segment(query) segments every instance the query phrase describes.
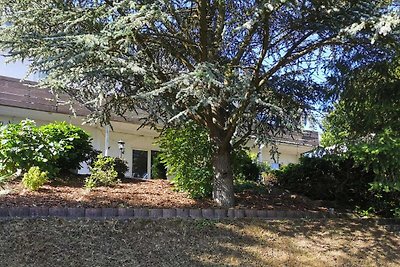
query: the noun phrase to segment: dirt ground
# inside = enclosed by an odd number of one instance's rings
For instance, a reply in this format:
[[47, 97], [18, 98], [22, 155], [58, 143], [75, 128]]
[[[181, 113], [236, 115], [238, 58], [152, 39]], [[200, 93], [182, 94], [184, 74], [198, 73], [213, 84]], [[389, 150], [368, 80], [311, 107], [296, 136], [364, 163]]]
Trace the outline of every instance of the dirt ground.
[[[160, 208], [186, 208], [195, 207], [202, 208], [215, 206], [210, 199], [196, 200], [189, 198], [186, 193], [176, 192], [170, 182], [163, 180], [149, 180], [125, 179], [115, 187], [101, 187], [91, 190], [83, 188], [83, 177], [75, 177], [67, 182], [57, 181], [43, 186], [38, 192], [31, 192], [27, 190], [18, 182], [14, 182], [6, 186], [5, 190], [0, 190], [0, 207], [32, 206], [63, 207], [137, 207]], [[275, 187], [272, 186], [263, 188], [262, 193], [249, 189], [243, 190], [236, 194], [236, 208], [246, 208], [292, 210], [312, 210], [327, 211], [326, 205], [319, 201], [312, 201], [307, 198], [293, 194]]]
[[276, 221], [254, 220], [217, 221], [199, 220], [129, 220], [125, 221], [67, 220], [51, 218], [47, 219], [0, 220], [0, 258], [1, 266], [15, 267], [34, 266], [112, 266], [263, 266], [389, 266], [400, 266], [400, 236], [387, 231], [383, 228], [367, 221], [336, 220], [314, 221]]

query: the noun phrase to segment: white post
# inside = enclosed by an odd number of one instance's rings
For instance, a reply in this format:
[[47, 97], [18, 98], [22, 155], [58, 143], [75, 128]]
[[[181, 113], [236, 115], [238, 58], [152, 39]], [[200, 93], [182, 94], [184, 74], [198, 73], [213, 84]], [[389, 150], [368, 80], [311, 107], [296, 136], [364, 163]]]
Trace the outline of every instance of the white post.
[[262, 163], [263, 161], [263, 155], [262, 151], [264, 146], [263, 144], [259, 144], [258, 147], [258, 156], [257, 154], [258, 163]]
[[147, 159], [147, 168], [148, 178], [146, 179], [150, 179], [152, 178], [151, 175], [152, 177], [151, 170], [151, 163], [152, 165], [151, 158], [151, 150], [147, 151], [148, 158]]
[[104, 156], [109, 156], [109, 149], [110, 147], [109, 142], [110, 126], [111, 125], [106, 125], [105, 128], [105, 141]]

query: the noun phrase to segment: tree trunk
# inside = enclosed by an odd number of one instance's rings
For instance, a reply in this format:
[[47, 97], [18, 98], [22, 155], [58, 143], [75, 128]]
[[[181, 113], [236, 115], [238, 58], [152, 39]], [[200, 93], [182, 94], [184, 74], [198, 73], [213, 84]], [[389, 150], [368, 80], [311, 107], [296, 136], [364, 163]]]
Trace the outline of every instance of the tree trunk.
[[214, 176], [213, 189], [213, 198], [216, 203], [220, 206], [225, 207], [234, 207], [234, 197], [233, 178], [233, 174], [231, 156], [231, 147], [229, 144], [228, 146], [218, 147], [214, 154], [212, 163], [213, 163]]

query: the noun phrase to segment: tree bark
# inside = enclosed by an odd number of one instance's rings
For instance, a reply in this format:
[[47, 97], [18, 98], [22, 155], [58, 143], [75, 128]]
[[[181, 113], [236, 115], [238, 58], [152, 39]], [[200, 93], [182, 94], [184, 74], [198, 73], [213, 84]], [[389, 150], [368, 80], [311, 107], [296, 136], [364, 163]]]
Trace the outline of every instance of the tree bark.
[[233, 207], [235, 203], [234, 200], [233, 175], [231, 155], [231, 151], [232, 149], [230, 145], [226, 146], [218, 147], [214, 155], [212, 160], [214, 173], [213, 190], [213, 199], [219, 206], [224, 207]]

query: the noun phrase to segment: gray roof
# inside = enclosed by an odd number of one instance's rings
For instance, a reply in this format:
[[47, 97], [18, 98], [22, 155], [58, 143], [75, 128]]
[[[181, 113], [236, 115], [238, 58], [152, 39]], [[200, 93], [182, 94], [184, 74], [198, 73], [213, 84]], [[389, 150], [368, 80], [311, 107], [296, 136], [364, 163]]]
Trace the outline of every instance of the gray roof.
[[[59, 97], [59, 100], [51, 93], [49, 89], [44, 89], [33, 87], [36, 83], [28, 81], [21, 81], [18, 79], [2, 76], [0, 76], [0, 105], [27, 109], [65, 114], [71, 114], [69, 105], [63, 105], [62, 101], [68, 100], [68, 97], [64, 96]], [[74, 105], [77, 115], [84, 116], [88, 115], [89, 111], [85, 108], [78, 105]]]

